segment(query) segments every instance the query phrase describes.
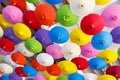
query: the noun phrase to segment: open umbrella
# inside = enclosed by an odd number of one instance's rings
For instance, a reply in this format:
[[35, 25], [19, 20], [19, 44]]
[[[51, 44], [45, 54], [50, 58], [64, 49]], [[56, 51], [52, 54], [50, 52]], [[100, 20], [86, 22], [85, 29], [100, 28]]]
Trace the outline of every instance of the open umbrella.
[[4, 50], [1, 48], [0, 49], [0, 54], [4, 56], [6, 56], [10, 54], [11, 53]]
[[92, 45], [95, 49], [102, 50], [108, 48], [112, 43], [113, 39], [111, 34], [105, 31], [103, 31], [97, 34], [92, 37], [92, 42], [91, 40]]
[[50, 74], [47, 72], [46, 72], [43, 74], [46, 79], [47, 80], [56, 80], [57, 78], [57, 76], [54, 76]]
[[113, 0], [95, 0], [97, 5], [103, 5], [107, 4]]
[[10, 4], [17, 7], [22, 10], [25, 10], [27, 7], [26, 0], [8, 0]]
[[108, 64], [113, 63], [116, 61], [117, 61], [118, 57], [118, 55], [115, 51], [111, 50], [107, 50], [109, 49], [105, 50], [104, 50], [98, 53], [97, 57], [99, 57], [105, 59]]
[[117, 80], [114, 76], [106, 74], [102, 74], [104, 75], [100, 75], [96, 80]]
[[58, 9], [56, 15], [57, 13], [57, 21], [64, 26], [69, 27], [73, 26], [74, 25], [78, 22], [79, 17], [73, 14], [70, 9], [69, 5], [63, 5]]
[[119, 19], [120, 15], [119, 16], [120, 12], [120, 5], [112, 5], [110, 6], [109, 6], [103, 10], [102, 14], [100, 15], [104, 18], [105, 22], [105, 26], [111, 28], [118, 27], [120, 25], [119, 21], [120, 23], [120, 17]]
[[94, 13], [90, 14], [86, 16], [82, 19], [81, 23], [80, 23], [82, 31], [87, 34], [92, 35], [94, 35], [100, 32], [100, 30], [101, 32], [104, 27], [104, 19], [98, 14], [92, 14]]
[[93, 12], [93, 11], [95, 7], [95, 0], [70, 0], [70, 8], [73, 13], [81, 18], [82, 18], [87, 15]]
[[47, 4], [41, 4], [37, 6], [35, 10], [35, 14], [34, 12], [35, 17], [40, 24], [45, 25], [51, 25], [55, 22], [56, 18], [56, 14], [54, 9], [52, 9], [54, 8]]
[[9, 78], [12, 80], [18, 80], [16, 79], [20, 80], [23, 80], [22, 77], [18, 76], [14, 71], [13, 73], [9, 75]]
[[117, 44], [120, 44], [120, 26], [115, 28], [111, 31], [111, 34], [113, 38], [113, 42]]
[[34, 77], [33, 80], [46, 80], [44, 76], [38, 75]]
[[1, 38], [4, 34], [4, 32], [1, 26], [0, 29], [0, 36]]
[[15, 70], [16, 74], [21, 77], [27, 77], [27, 73], [26, 75], [23, 71], [23, 67], [16, 67]]
[[17, 7], [15, 6], [10, 5], [6, 6], [4, 9], [3, 7], [2, 13], [4, 18], [9, 22], [13, 24], [15, 24], [21, 22], [22, 22], [23, 18], [23, 14], [21, 10]]
[[91, 42], [89, 42], [89, 43], [83, 46], [79, 46], [81, 47], [81, 55], [83, 55], [85, 57], [89, 58], [97, 56], [97, 55], [99, 51], [92, 46]]
[[[81, 46], [85, 45], [90, 42], [91, 38], [92, 37], [86, 34], [79, 28], [77, 28], [73, 29], [70, 33], [70, 39], [72, 42], [77, 44]], [[76, 34], [77, 34], [77, 35], [76, 36]]]
[[50, 4], [58, 4], [62, 2], [64, 0], [44, 0]]
[[[61, 26], [56, 26], [52, 28], [49, 33], [50, 37], [51, 40], [56, 43], [61, 44], [67, 42], [69, 38], [69, 34], [68, 30]], [[63, 36], [63, 34], [64, 34], [64, 35]]]
[[39, 24], [34, 15], [34, 11], [30, 10], [26, 11], [23, 15], [23, 21], [26, 25], [32, 29], [39, 29], [41, 25]]
[[78, 73], [73, 73], [69, 75], [68, 76], [68, 80], [84, 80], [84, 79], [83, 75], [82, 75]]

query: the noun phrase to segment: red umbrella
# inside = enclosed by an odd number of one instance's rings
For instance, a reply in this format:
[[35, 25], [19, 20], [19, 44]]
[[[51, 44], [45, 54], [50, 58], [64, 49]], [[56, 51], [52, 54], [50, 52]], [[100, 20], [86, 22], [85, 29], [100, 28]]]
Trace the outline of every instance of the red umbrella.
[[84, 33], [91, 35], [94, 35], [100, 32], [100, 30], [101, 32], [104, 27], [104, 20], [100, 15], [96, 14], [90, 14], [86, 16], [82, 19], [81, 24], [81, 29], [82, 29]]
[[51, 25], [55, 22], [56, 18], [56, 14], [54, 10], [50, 5], [46, 4], [41, 4], [37, 6], [35, 10], [35, 17], [40, 24], [47, 25]]

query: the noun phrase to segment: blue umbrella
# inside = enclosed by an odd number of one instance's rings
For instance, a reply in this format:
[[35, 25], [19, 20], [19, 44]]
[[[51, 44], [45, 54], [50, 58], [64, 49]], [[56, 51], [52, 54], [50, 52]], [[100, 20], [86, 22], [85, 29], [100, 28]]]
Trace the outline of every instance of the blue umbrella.
[[85, 80], [83, 76], [81, 74], [77, 73], [73, 73], [68, 76], [68, 80]]
[[97, 70], [101, 70], [105, 68], [106, 68], [107, 64], [105, 60], [102, 58], [93, 58], [89, 60], [89, 67], [92, 69]]
[[48, 2], [50, 4], [58, 4], [62, 2], [64, 0], [46, 0], [46, 2]]
[[49, 33], [50, 37], [53, 42], [61, 44], [66, 42], [67, 40], [68, 42], [69, 36], [69, 32], [67, 31], [68, 30], [61, 26], [55, 26], [55, 27], [51, 29]]
[[105, 31], [103, 31], [93, 36], [92, 40], [91, 44], [92, 42], [92, 46], [96, 49], [101, 50], [108, 48], [112, 43], [113, 39], [111, 34]]

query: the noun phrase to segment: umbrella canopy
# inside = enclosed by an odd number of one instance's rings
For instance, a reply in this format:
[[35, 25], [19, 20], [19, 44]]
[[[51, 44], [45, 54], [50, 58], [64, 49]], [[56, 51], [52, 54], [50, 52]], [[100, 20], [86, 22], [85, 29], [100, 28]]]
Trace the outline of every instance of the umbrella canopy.
[[16, 36], [20, 39], [22, 40], [26, 40], [30, 38], [31, 38], [32, 34], [32, 33], [29, 27], [22, 23], [18, 23], [13, 26], [13, 31]]
[[104, 19], [98, 14], [90, 14], [86, 16], [82, 19], [82, 20], [80, 24], [81, 26], [82, 31], [87, 34], [92, 35], [94, 35], [100, 32], [101, 32], [104, 27]]
[[4, 18], [9, 22], [13, 24], [15, 24], [21, 22], [22, 22], [23, 18], [23, 14], [21, 10], [17, 7], [15, 6], [10, 5], [6, 6], [4, 9], [3, 7], [2, 13]]
[[34, 11], [30, 10], [26, 11], [23, 15], [23, 21], [26, 25], [32, 29], [39, 29], [41, 25], [39, 24], [34, 15]]
[[84, 80], [84, 78], [81, 74], [77, 73], [73, 73], [68, 76], [68, 80]]
[[3, 37], [4, 33], [3, 29], [2, 28], [1, 26], [0, 29], [0, 38]]
[[83, 46], [79, 46], [81, 47], [81, 55], [83, 55], [85, 57], [89, 58], [97, 56], [97, 55], [99, 51], [100, 50], [95, 49], [92, 45], [90, 41], [89, 43]]
[[23, 67], [16, 67], [15, 70], [16, 74], [21, 77], [27, 77], [27, 73], [26, 75], [23, 71]]
[[93, 11], [95, 7], [95, 0], [70, 0], [70, 8], [73, 13], [81, 18], [82, 18], [87, 15], [93, 12]]
[[23, 40], [20, 39], [14, 34], [13, 29], [12, 27], [8, 27], [10, 28], [6, 28], [4, 31], [5, 37], [9, 39], [15, 44], [19, 43]]
[[120, 12], [120, 5], [112, 5], [110, 6], [109, 6], [103, 10], [102, 14], [100, 15], [104, 18], [105, 22], [105, 26], [111, 28], [118, 27], [120, 25], [119, 21], [120, 23], [120, 17], [119, 19], [120, 15], [119, 16]]
[[1, 48], [0, 49], [0, 54], [4, 56], [5, 56], [10, 54], [11, 53], [4, 50]]
[[8, 75], [4, 74], [5, 75], [2, 75], [0, 79], [5, 80], [10, 80]]
[[89, 60], [89, 67], [92, 69], [97, 70], [101, 70], [105, 68], [106, 68], [107, 64], [105, 60], [103, 58], [99, 58], [95, 57], [97, 58], [93, 58]]
[[26, 0], [8, 0], [10, 4], [17, 7], [22, 10], [25, 10], [27, 7]]
[[117, 51], [118, 55], [119, 57], [120, 55], [120, 49], [119, 47]]
[[[49, 33], [50, 37], [51, 40], [56, 43], [61, 44], [67, 42], [69, 38], [69, 34], [68, 30], [61, 26], [56, 26], [52, 28]], [[63, 34], [64, 34], [64, 35], [63, 36]]]
[[46, 72], [43, 74], [46, 79], [49, 80], [56, 80], [57, 78], [57, 76], [54, 76], [50, 74], [47, 72]]
[[98, 53], [97, 57], [99, 57], [105, 59], [108, 64], [113, 63], [118, 59], [118, 55], [115, 51], [111, 50], [107, 50], [109, 49], [105, 50], [104, 50]]
[[45, 25], [51, 25], [55, 22], [56, 18], [56, 14], [55, 11], [50, 5], [46, 4], [41, 4], [37, 6], [35, 10], [35, 14], [34, 12], [35, 17], [40, 24]]
[[111, 34], [105, 31], [103, 31], [97, 34], [92, 37], [92, 42], [91, 40], [92, 45], [95, 49], [102, 50], [108, 48], [110, 46], [111, 46], [113, 39]]
[[44, 76], [38, 75], [34, 77], [33, 80], [46, 80]]
[[25, 0], [30, 3], [35, 3], [39, 1], [40, 0]]
[[58, 76], [57, 80], [68, 80], [68, 77], [66, 76]]
[[81, 52], [81, 48], [79, 47], [80, 46], [74, 43], [69, 43], [69, 42], [65, 44], [62, 46], [62, 51], [63, 55], [66, 60], [70, 60], [76, 57], [79, 57]]
[[64, 0], [44, 0], [50, 4], [58, 4], [62, 2]]
[[18, 80], [16, 79], [20, 80], [23, 80], [22, 77], [18, 76], [14, 71], [13, 73], [9, 75], [9, 78], [12, 80]]
[[120, 44], [120, 26], [115, 28], [111, 31], [111, 34], [113, 38], [113, 42], [117, 44]]
[[95, 0], [97, 5], [104, 5], [109, 3], [113, 0]]
[[69, 5], [64, 5], [62, 6], [58, 9], [56, 15], [57, 13], [57, 21], [64, 26], [69, 27], [73, 26], [78, 22], [79, 18], [79, 17], [73, 14], [70, 9]]
[[[70, 39], [72, 42], [77, 44], [81, 46], [85, 45], [90, 42], [91, 38], [92, 37], [86, 34], [79, 28], [77, 28], [73, 29], [70, 33]], [[76, 34], [77, 34], [77, 35], [76, 36]]]
[[107, 74], [115, 76], [116, 78], [120, 78], [120, 66], [118, 65], [114, 65], [116, 66], [111, 66], [107, 68], [106, 73]]
[[102, 75], [101, 75], [96, 79], [99, 80], [117, 80], [114, 76], [110, 75], [104, 74]]

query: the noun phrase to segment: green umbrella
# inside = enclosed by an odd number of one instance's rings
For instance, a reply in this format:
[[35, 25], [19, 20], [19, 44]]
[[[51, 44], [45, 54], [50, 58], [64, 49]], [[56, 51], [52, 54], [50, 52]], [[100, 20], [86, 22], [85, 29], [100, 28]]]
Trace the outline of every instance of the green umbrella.
[[56, 79], [59, 80], [68, 80], [68, 77], [66, 76], [60, 76]]
[[79, 17], [73, 14], [70, 9], [69, 5], [64, 5], [60, 7], [57, 11], [57, 21], [62, 25], [68, 27], [70, 27], [74, 25], [78, 22], [79, 18]]
[[30, 3], [34, 3], [38, 2], [38, 0], [25, 0]]
[[120, 56], [120, 47], [117, 52], [118, 52], [118, 56]]
[[33, 38], [31, 38], [25, 41], [25, 47], [31, 52], [36, 53], [34, 54], [41, 52], [42, 50], [42, 46], [40, 42]]

